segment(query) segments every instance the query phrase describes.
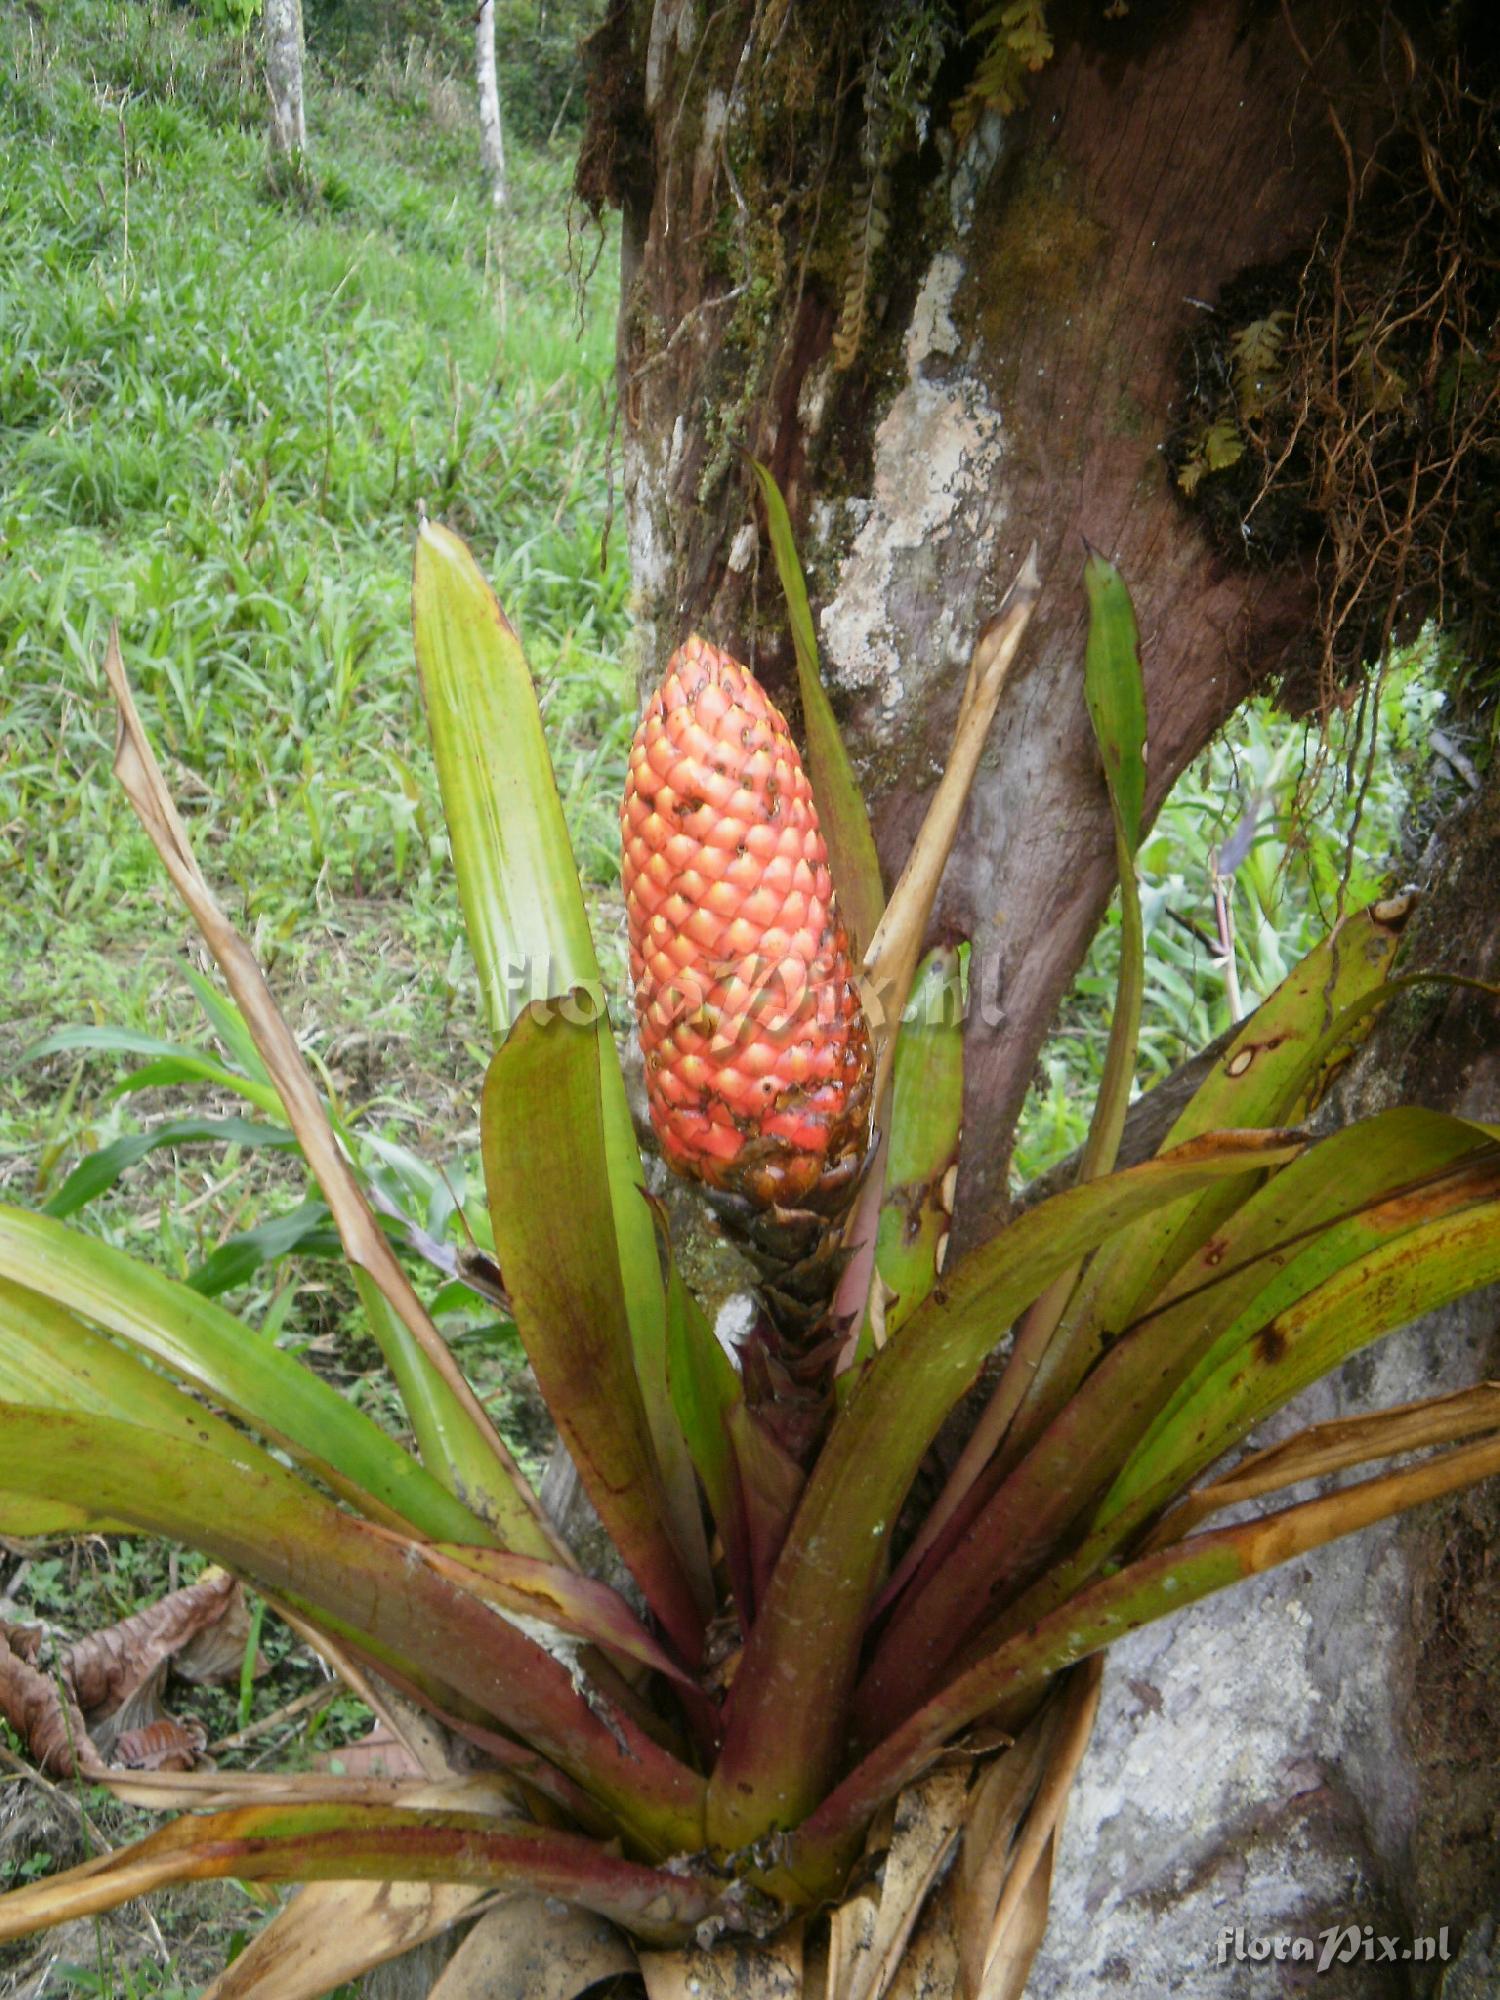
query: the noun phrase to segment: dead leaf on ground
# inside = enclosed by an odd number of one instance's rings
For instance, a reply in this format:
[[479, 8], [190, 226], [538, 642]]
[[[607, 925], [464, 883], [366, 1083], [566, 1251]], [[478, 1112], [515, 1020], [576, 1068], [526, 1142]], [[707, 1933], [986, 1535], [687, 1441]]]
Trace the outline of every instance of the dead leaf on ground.
[[612, 1925], [592, 1913], [531, 1896], [508, 1897], [479, 1919], [430, 1991], [427, 2000], [571, 2000], [601, 1980], [635, 1969], [636, 1952]]
[[0, 1714], [16, 1730], [38, 1768], [55, 1776], [97, 1775], [106, 1769], [189, 1770], [200, 1759], [208, 1737], [197, 1721], [173, 1718], [162, 1705], [162, 1692], [168, 1667], [188, 1656], [188, 1678], [201, 1682], [237, 1678], [250, 1629], [241, 1584], [215, 1567], [197, 1581], [116, 1623], [62, 1647], [49, 1647], [41, 1627], [0, 1624]]

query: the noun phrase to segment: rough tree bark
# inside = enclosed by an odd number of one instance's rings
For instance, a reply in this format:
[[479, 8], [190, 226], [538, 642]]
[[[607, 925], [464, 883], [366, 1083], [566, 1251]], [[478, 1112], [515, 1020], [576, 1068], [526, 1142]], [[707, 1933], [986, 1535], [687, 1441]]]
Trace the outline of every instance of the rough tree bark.
[[[945, 883], [940, 918], [969, 935], [996, 1009], [971, 1009], [961, 1236], [985, 1236], [1006, 1204], [1009, 1139], [1046, 1030], [1104, 909], [1113, 881], [1113, 844], [1080, 692], [1082, 536], [1121, 562], [1139, 608], [1151, 714], [1151, 810], [1255, 683], [1289, 664], [1312, 621], [1318, 579], [1295, 561], [1259, 571], [1224, 560], [1180, 501], [1166, 464], [1191, 328], [1229, 283], [1304, 255], [1376, 136], [1349, 99], [1337, 128], [1328, 107], [1369, 58], [1374, 11], [1318, 0], [1048, 6], [1057, 47], [1018, 116], [986, 115], [960, 143], [948, 115], [968, 80], [973, 45], [950, 46], [930, 78], [916, 143], [882, 147], [881, 33], [941, 9], [771, 0], [614, 0], [594, 41], [580, 194], [622, 210], [621, 462], [643, 680], [695, 625], [750, 659], [793, 708], [789, 647], [740, 452], [768, 461], [788, 496], [819, 614], [825, 666], [871, 801], [886, 869], [898, 869], [937, 775], [972, 639], [1034, 537], [1047, 588]], [[1406, 1935], [1450, 1921], [1454, 1940], [1494, 1898], [1492, 1761], [1479, 1747], [1497, 1683], [1492, 1570], [1473, 1559], [1492, 1502], [1474, 1499], [1384, 1534], [1137, 1641], [1113, 1669], [1099, 1745], [1086, 1764], [1059, 1873], [1053, 1936], [1030, 1990], [1069, 1997], [1106, 1982], [1227, 1997], [1271, 1990], [1261, 1964], [1213, 1964], [1219, 1927], [1258, 1921], [1269, 1934], [1343, 1914]], [[1362, 1087], [1497, 1115], [1494, 1017], [1480, 1009], [1413, 1030], [1418, 1061], [1385, 1042]], [[1327, 1389], [1303, 1421], [1362, 1391], [1391, 1402], [1495, 1370], [1494, 1301], [1478, 1301]], [[1462, 952], [1494, 977], [1495, 795], [1451, 841], [1443, 867], [1466, 887], [1442, 901], [1430, 963], [1470, 897], [1484, 912]], [[1407, 1971], [1354, 1966], [1319, 1984], [1332, 1994], [1427, 1992]], [[1468, 1548], [1469, 1603], [1452, 1558], [1453, 1539]], [[1490, 1049], [1471, 1077], [1461, 1051]]]
[[269, 106], [269, 146], [273, 166], [283, 162], [295, 168], [307, 152], [307, 138], [303, 92], [304, 42], [301, 0], [264, 0], [265, 56]]
[[[582, 193], [623, 208], [620, 356], [624, 480], [643, 674], [695, 624], [745, 652], [784, 691], [790, 661], [773, 579], [763, 570], [740, 446], [770, 463], [787, 493], [811, 572], [826, 662], [872, 802], [886, 867], [898, 868], [939, 767], [972, 638], [1034, 536], [1047, 589], [945, 885], [941, 916], [970, 935], [997, 1007], [971, 1020], [963, 1233], [984, 1233], [1005, 1201], [1009, 1136], [1045, 1030], [1098, 922], [1112, 884], [1113, 849], [1081, 696], [1081, 536], [1118, 559], [1138, 596], [1150, 688], [1152, 808], [1258, 677], [1277, 665], [1309, 619], [1309, 578], [1231, 568], [1210, 550], [1180, 505], [1163, 462], [1187, 326], [1230, 278], [1302, 247], [1343, 190], [1345, 165], [1280, 16], [1258, 3], [1058, 10], [1057, 57], [1037, 76], [1024, 120], [987, 115], [961, 146], [947, 140], [941, 73], [927, 142], [872, 178], [865, 97], [874, 54], [860, 21], [881, 11], [732, 0], [706, 14], [687, 0], [618, 0], [591, 48], [593, 109], [579, 174]], [[868, 278], [856, 353], [839, 352], [862, 268]], [[1327, 0], [1295, 10], [1306, 42], [1326, 44]], [[868, 269], [871, 207], [886, 230]]]
[[494, 0], [481, 0], [475, 15], [476, 58], [481, 156], [484, 173], [491, 192], [492, 205], [498, 217], [503, 217], [507, 206], [507, 179], [501, 108], [496, 64]]

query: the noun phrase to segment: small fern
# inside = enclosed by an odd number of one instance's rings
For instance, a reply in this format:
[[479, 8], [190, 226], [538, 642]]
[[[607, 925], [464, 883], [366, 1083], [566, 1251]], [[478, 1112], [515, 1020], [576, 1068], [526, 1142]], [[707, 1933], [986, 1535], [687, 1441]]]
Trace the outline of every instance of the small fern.
[[1025, 102], [1026, 76], [1041, 71], [1054, 52], [1046, 20], [1046, 0], [1005, 0], [982, 13], [970, 31], [971, 38], [989, 37], [971, 83], [956, 107], [954, 121], [959, 136], [967, 135], [984, 110], [993, 109], [1010, 116]]
[[853, 234], [853, 249], [839, 321], [832, 340], [832, 356], [835, 369], [841, 372], [851, 367], [862, 346], [877, 259], [889, 227], [890, 179], [884, 168], [876, 171], [859, 196], [860, 210]]

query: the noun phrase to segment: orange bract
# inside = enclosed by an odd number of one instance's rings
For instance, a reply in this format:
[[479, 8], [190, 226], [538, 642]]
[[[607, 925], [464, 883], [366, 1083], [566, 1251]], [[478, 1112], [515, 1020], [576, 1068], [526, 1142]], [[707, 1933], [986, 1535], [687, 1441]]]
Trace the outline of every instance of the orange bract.
[[854, 1171], [866, 1145], [872, 1055], [809, 781], [785, 720], [750, 671], [695, 635], [674, 654], [634, 736], [621, 817], [631, 967], [652, 1118], [666, 1158], [674, 1170], [764, 1204], [804, 1201], [829, 1176]]

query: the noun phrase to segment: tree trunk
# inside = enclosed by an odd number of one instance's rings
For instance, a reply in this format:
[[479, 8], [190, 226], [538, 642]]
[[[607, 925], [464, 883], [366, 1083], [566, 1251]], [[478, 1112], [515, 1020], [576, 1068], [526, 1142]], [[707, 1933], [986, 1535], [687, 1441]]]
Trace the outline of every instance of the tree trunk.
[[[1109, 1654], [1098, 1726], [1068, 1812], [1047, 1940], [1027, 1988], [1031, 2000], [1084, 2000], [1104, 1986], [1226, 2000], [1280, 1990], [1275, 1973], [1241, 1955], [1255, 1939], [1306, 1936], [1368, 1923], [1403, 1952], [1424, 1936], [1446, 1944], [1451, 1960], [1423, 1966], [1349, 1954], [1312, 1984], [1341, 2000], [1406, 2000], [1435, 1993], [1493, 1995], [1500, 1987], [1500, 1942], [1486, 1922], [1500, 1906], [1495, 1739], [1500, 1697], [1500, 1482], [1494, 1481], [1358, 1536], [1125, 1641]], [[1339, 1124], [1403, 1101], [1490, 1122], [1500, 1119], [1500, 1002], [1471, 990], [1418, 989], [1395, 1000], [1328, 1109]], [[1448, 1392], [1500, 1374], [1500, 1293], [1477, 1293], [1365, 1351], [1262, 1428], [1254, 1441], [1267, 1444], [1308, 1424]], [[1420, 871], [1428, 887], [1408, 935], [1408, 962], [1500, 982], [1500, 770], [1491, 770], [1485, 790], [1443, 828]]]
[[265, 36], [267, 84], [270, 103], [269, 144], [273, 168], [285, 163], [295, 172], [306, 154], [307, 140], [303, 94], [304, 41], [301, 0], [265, 0]]
[[[1224, 562], [1181, 504], [1164, 462], [1186, 336], [1226, 281], [1302, 248], [1344, 188], [1344, 163], [1281, 15], [1251, 2], [1156, 9], [1057, 8], [1057, 54], [1036, 79], [1025, 117], [984, 116], [961, 144], [948, 129], [964, 48], [943, 59], [921, 144], [879, 145], [881, 41], [902, 9], [730, 2], [706, 15], [687, 0], [618, 0], [590, 46], [591, 117], [580, 162], [580, 193], [623, 208], [620, 368], [624, 477], [643, 676], [696, 624], [745, 657], [784, 695], [791, 690], [784, 612], [761, 547], [740, 447], [772, 465], [788, 497], [820, 619], [824, 663], [873, 807], [887, 871], [899, 869], [943, 757], [972, 640], [1034, 538], [1046, 589], [945, 882], [939, 920], [971, 937], [990, 1006], [971, 1011], [961, 1234], [985, 1235], [1006, 1202], [1009, 1137], [1051, 1017], [1101, 917], [1115, 873], [1109, 816], [1081, 696], [1083, 536], [1120, 562], [1139, 604], [1151, 713], [1151, 810], [1255, 681], [1280, 663], [1310, 617], [1310, 579], [1297, 568], [1258, 572]], [[1305, 40], [1324, 48], [1335, 8], [1321, 0], [1292, 9]]]
[[[1226, 287], [1300, 268], [1323, 227], [1338, 222], [1377, 131], [1357, 92], [1379, 16], [1320, 0], [1048, 5], [1057, 51], [1029, 84], [1029, 105], [954, 138], [951, 112], [973, 74], [973, 43], [940, 49], [916, 112], [903, 111], [901, 62], [936, 7], [776, 0], [615, 0], [593, 41], [579, 194], [623, 212], [618, 360], [623, 479], [643, 680], [694, 626], [746, 659], [795, 707], [785, 618], [741, 454], [768, 462], [790, 502], [836, 706], [872, 804], [888, 878], [899, 869], [941, 766], [972, 640], [1034, 538], [1047, 586], [945, 881], [938, 922], [971, 938], [985, 1008], [971, 1007], [960, 1238], [983, 1238], [1007, 1203], [1010, 1135], [1050, 1021], [1100, 919], [1115, 877], [1108, 809], [1081, 697], [1083, 537], [1120, 562], [1139, 610], [1151, 719], [1149, 812], [1255, 684], [1295, 662], [1319, 600], [1309, 560], [1252, 568], [1212, 545], [1166, 462], [1191, 378], [1192, 338]], [[1497, 1624], [1483, 1537], [1496, 1503], [1487, 1491], [1379, 1532], [1127, 1642], [1111, 1665], [1098, 1745], [1084, 1766], [1058, 1868], [1053, 1936], [1027, 1991], [1064, 2000], [1110, 1985], [1231, 1997], [1263, 1990], [1260, 1965], [1214, 1958], [1220, 1930], [1263, 1914], [1265, 1935], [1367, 1921], [1400, 1944], [1449, 1921], [1453, 1949], [1494, 1892], [1492, 1719]], [[1393, 1025], [1362, 1073], [1360, 1111], [1404, 1094], [1494, 1119], [1496, 1020], [1480, 1001], [1456, 1001], [1425, 1027]], [[1299, 1407], [1300, 1420], [1431, 1393], [1496, 1367], [1493, 1301], [1478, 1299], [1383, 1345]], [[1455, 968], [1495, 977], [1496, 798], [1494, 789], [1446, 847], [1425, 962], [1442, 962], [1465, 908], [1484, 911]], [[1343, 1996], [1429, 1992], [1408, 1970], [1359, 1963], [1318, 1982]]]
[[494, 0], [480, 0], [475, 20], [481, 159], [497, 217], [503, 217], [507, 206], [507, 183], [502, 121], [496, 66]]

